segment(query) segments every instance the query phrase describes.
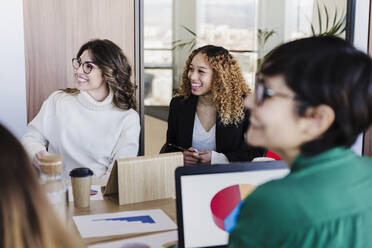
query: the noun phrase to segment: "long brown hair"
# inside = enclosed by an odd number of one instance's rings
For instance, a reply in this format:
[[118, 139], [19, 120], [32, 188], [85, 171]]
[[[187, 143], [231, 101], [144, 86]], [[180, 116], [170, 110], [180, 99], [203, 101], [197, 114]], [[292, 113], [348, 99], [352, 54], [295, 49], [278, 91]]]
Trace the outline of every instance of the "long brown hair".
[[237, 61], [225, 48], [211, 45], [207, 45], [194, 50], [190, 55], [186, 62], [186, 63], [177, 95], [187, 98], [191, 95], [191, 84], [188, 75], [189, 68], [193, 58], [199, 53], [203, 54], [207, 62], [213, 71], [212, 93], [213, 99], [216, 105], [216, 108], [222, 123], [225, 125], [230, 124], [238, 124], [244, 117], [243, 96], [248, 96], [251, 92], [251, 91], [244, 79]]
[[[103, 40], [99, 39], [93, 39], [82, 45], [75, 57], [79, 58], [85, 50], [89, 50], [91, 54], [93, 62], [102, 70], [103, 79], [113, 93], [113, 104], [120, 109], [127, 110], [131, 108], [135, 110], [137, 109], [136, 100], [136, 85], [130, 81], [132, 70], [128, 61], [121, 48], [111, 41], [106, 39]], [[78, 89], [67, 88], [62, 91], [74, 95], [80, 92]]]
[[5, 128], [0, 123], [0, 223], [0, 247], [5, 248], [11, 248], [15, 247], [20, 248], [47, 248], [80, 247], [81, 245], [78, 240], [67, 232], [57, 218], [58, 218], [49, 204], [44, 192], [39, 183], [35, 169], [31, 164], [24, 149], [18, 140]]

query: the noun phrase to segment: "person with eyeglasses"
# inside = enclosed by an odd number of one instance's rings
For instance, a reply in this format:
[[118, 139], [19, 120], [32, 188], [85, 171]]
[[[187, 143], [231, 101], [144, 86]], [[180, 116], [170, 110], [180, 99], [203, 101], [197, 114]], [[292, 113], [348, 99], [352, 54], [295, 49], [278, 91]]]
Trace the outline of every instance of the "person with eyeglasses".
[[285, 178], [271, 181], [260, 186], [247, 197], [237, 210], [237, 221], [229, 237], [229, 247], [357, 247], [369, 247], [372, 243], [371, 233], [372, 227], [372, 158], [356, 155], [350, 148], [360, 134], [368, 129], [372, 123], [372, 61], [370, 57], [340, 38], [329, 36], [300, 39], [281, 45], [269, 53], [257, 75], [257, 83], [254, 96], [248, 96], [244, 104], [251, 112], [251, 124], [246, 133], [246, 140], [250, 145], [267, 147], [281, 156], [291, 170]]
[[250, 95], [251, 91], [244, 79], [237, 61], [225, 48], [219, 46], [207, 45], [194, 50], [187, 59], [178, 93], [171, 101], [169, 111], [166, 144], [162, 147], [161, 152], [171, 152], [178, 151], [180, 146], [183, 151], [184, 165], [206, 164], [212, 164], [245, 161], [249, 161], [256, 157], [262, 157], [264, 149], [249, 147], [244, 141], [244, 132], [249, 124], [249, 112], [243, 109], [243, 97]]
[[64, 164], [68, 171], [78, 167], [89, 167], [94, 173], [96, 181], [104, 185], [116, 159], [121, 158], [136, 157], [138, 153], [140, 128], [139, 116], [136, 110], [135, 84], [130, 81], [132, 70], [126, 57], [120, 47], [109, 40], [96, 39], [87, 42], [80, 48], [76, 56], [72, 61], [76, 83], [75, 88], [69, 88], [52, 93], [43, 104], [38, 114], [28, 125], [26, 134], [22, 137], [22, 142], [33, 159], [34, 164], [38, 164], [38, 159], [49, 153], [61, 155]]

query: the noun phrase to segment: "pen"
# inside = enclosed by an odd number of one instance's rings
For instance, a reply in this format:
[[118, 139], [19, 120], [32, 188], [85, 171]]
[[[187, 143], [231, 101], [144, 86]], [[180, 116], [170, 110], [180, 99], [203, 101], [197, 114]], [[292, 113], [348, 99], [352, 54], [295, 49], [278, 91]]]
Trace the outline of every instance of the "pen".
[[181, 151], [190, 151], [187, 149], [182, 147], [171, 143], [167, 143], [167, 145], [173, 148], [177, 149]]

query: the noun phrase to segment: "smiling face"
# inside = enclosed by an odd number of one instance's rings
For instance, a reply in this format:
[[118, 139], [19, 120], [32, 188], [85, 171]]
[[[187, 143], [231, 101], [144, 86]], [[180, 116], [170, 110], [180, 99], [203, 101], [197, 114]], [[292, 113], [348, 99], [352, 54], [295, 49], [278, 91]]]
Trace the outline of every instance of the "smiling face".
[[98, 101], [102, 101], [108, 94], [108, 89], [106, 84], [103, 79], [102, 74], [102, 70], [96, 65], [92, 63], [87, 63], [86, 66], [92, 71], [88, 74], [83, 71], [83, 64], [86, 62], [93, 61], [91, 54], [89, 50], [85, 50], [80, 57], [81, 66], [77, 69], [75, 69], [76, 88], [82, 91], [85, 91], [93, 98]]
[[[246, 142], [254, 146], [265, 147], [281, 155], [283, 159], [288, 156], [295, 157], [300, 151], [300, 146], [309, 139], [307, 132], [307, 128], [309, 128], [309, 118], [297, 116], [296, 101], [293, 99], [295, 94], [292, 90], [287, 87], [282, 76], [274, 76], [272, 77], [265, 77], [264, 82], [264, 86], [265, 88], [277, 93], [279, 95], [267, 96], [261, 104], [257, 105], [253, 95], [248, 96], [244, 102], [244, 106], [251, 111], [250, 118], [250, 126], [245, 135], [246, 137]], [[285, 95], [289, 97], [281, 97]]]
[[192, 94], [199, 96], [203, 96], [211, 93], [212, 84], [213, 78], [213, 71], [205, 59], [204, 55], [201, 53], [197, 53], [194, 57], [191, 62], [188, 69], [188, 79], [190, 80], [191, 86], [191, 90]]

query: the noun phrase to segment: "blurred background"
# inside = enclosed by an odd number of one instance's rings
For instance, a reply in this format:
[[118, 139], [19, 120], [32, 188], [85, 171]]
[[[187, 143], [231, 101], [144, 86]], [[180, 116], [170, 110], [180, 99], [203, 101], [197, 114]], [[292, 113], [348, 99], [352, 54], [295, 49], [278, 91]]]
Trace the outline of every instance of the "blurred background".
[[[165, 142], [166, 124], [169, 103], [172, 97], [177, 90], [186, 60], [192, 50], [206, 44], [211, 44], [225, 47], [237, 58], [247, 83], [252, 89], [254, 88], [255, 74], [263, 58], [272, 48], [284, 42], [307, 36], [331, 33], [345, 38], [347, 0], [156, 0], [144, 0], [144, 102], [145, 122], [149, 128], [153, 127], [157, 128], [156, 132], [152, 131], [145, 133], [146, 154], [158, 152], [159, 146]], [[154, 143], [154, 139], [160, 141]]]

